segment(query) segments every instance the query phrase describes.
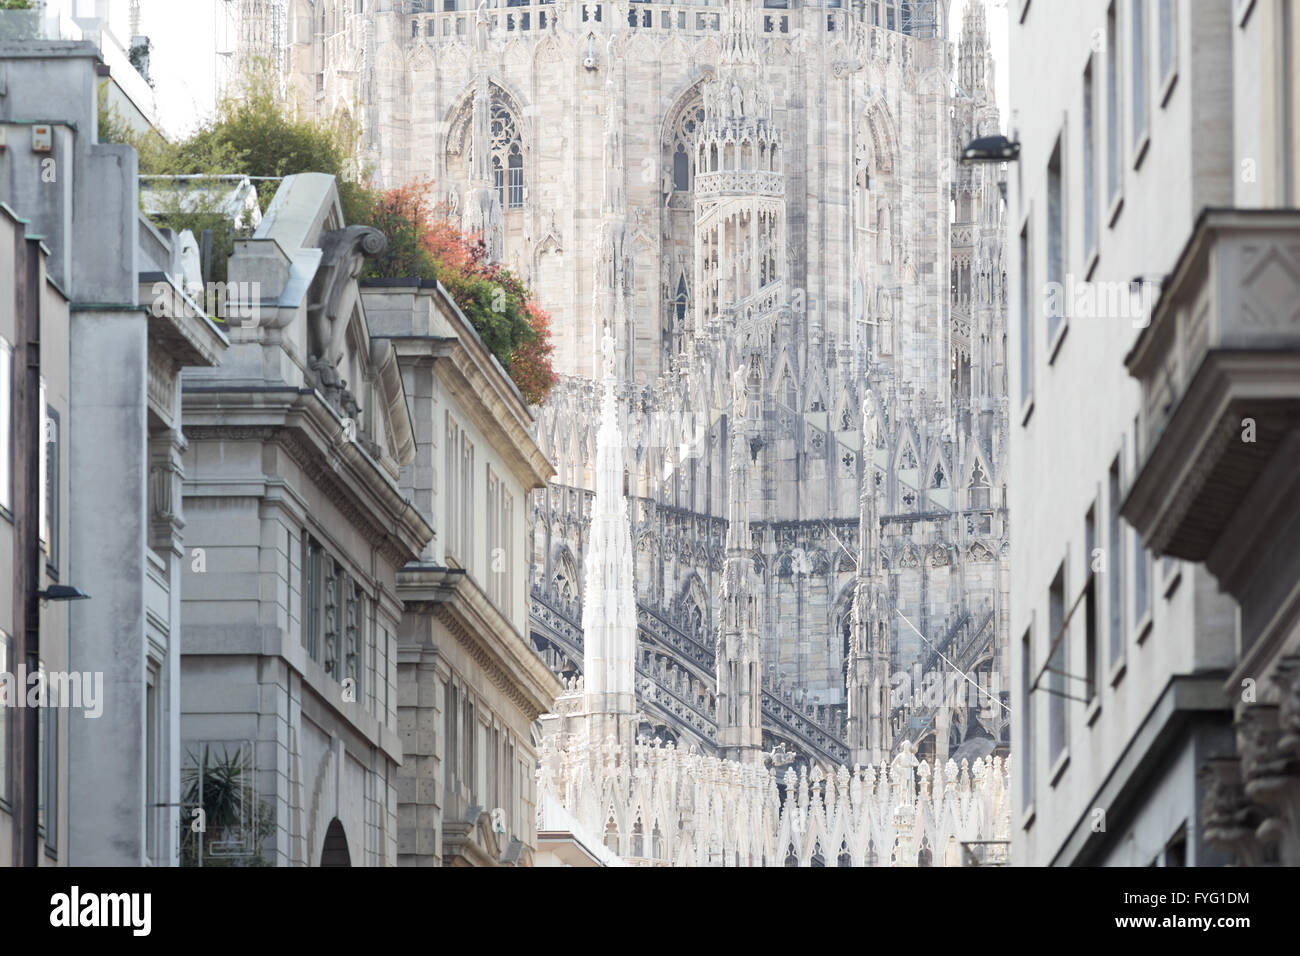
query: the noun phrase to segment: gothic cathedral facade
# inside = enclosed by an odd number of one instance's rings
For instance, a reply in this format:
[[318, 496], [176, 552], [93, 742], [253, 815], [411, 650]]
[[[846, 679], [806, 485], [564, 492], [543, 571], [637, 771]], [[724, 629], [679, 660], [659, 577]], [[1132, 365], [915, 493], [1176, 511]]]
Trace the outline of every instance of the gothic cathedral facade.
[[301, 109], [321, 116], [346, 110], [362, 127], [366, 154], [383, 186], [432, 179], [448, 215], [486, 239], [490, 253], [524, 276], [551, 317], [559, 384], [538, 414], [538, 441], [560, 474], [531, 501], [531, 642], [557, 674], [575, 680], [583, 667], [582, 590], [603, 386], [602, 338], [612, 336], [637, 602], [636, 704], [643, 732], [709, 753], [775, 763], [878, 764], [906, 741], [921, 758], [978, 757], [1007, 751], [1007, 526], [1005, 468], [1008, 410], [1003, 203], [997, 167], [958, 164], [963, 144], [999, 128], [983, 0], [968, 0], [959, 36], [949, 38], [950, 0], [242, 0], [244, 50], [274, 55]]

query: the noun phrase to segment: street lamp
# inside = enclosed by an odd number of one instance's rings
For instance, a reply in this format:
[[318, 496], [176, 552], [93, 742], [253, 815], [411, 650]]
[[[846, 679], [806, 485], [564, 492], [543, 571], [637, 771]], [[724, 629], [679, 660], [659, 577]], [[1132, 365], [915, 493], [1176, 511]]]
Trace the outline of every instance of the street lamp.
[[45, 601], [68, 601], [88, 599], [90, 595], [75, 586], [67, 585], [53, 585], [45, 589], [35, 592], [38, 598]]
[[962, 152], [960, 160], [963, 164], [1013, 162], [1018, 160], [1020, 151], [1020, 142], [1009, 140], [1004, 134], [976, 138], [971, 141]]

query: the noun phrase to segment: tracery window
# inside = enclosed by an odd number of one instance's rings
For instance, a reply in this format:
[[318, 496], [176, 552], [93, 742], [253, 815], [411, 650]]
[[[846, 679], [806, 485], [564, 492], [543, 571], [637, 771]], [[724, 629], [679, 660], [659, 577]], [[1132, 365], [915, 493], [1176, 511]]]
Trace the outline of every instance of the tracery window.
[[683, 192], [692, 190], [694, 172], [692, 165], [697, 134], [704, 121], [705, 112], [702, 101], [683, 110], [678, 116], [671, 133], [673, 164], [673, 186], [676, 191]]
[[491, 146], [494, 183], [502, 208], [521, 209], [524, 203], [524, 175], [522, 142], [514, 116], [502, 102], [493, 101], [491, 113]]

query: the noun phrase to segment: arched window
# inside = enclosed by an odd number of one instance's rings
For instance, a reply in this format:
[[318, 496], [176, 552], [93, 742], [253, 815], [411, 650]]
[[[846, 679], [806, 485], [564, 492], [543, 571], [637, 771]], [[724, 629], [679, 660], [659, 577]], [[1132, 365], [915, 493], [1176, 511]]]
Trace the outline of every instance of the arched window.
[[674, 302], [676, 332], [684, 331], [688, 302], [688, 293], [684, 273], [680, 276]]
[[698, 131], [704, 120], [704, 109], [701, 100], [697, 99], [694, 104], [682, 110], [670, 129], [669, 136], [673, 170], [673, 186], [676, 191], [689, 191], [692, 187], [694, 172], [691, 168], [691, 160], [696, 144]]

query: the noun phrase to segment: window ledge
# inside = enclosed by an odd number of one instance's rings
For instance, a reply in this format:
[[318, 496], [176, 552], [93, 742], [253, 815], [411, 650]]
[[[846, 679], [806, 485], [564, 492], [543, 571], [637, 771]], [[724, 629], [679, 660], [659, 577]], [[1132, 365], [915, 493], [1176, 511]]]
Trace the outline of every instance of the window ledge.
[[1168, 601], [1178, 588], [1182, 579], [1182, 571], [1180, 566], [1167, 580], [1164, 585], [1163, 597]]
[[1099, 261], [1099, 251], [1095, 243], [1085, 260], [1084, 271], [1084, 275], [1085, 281], [1091, 281], [1094, 272]]
[[1179, 74], [1176, 66], [1165, 79], [1162, 83], [1159, 94], [1159, 104], [1161, 109], [1164, 109], [1167, 105], [1174, 89], [1177, 84]]
[[1087, 726], [1093, 727], [1101, 711], [1101, 700], [1098, 693], [1088, 704], [1085, 714], [1085, 721]]
[[1107, 227], [1113, 229], [1124, 206], [1124, 199], [1122, 189], [1115, 196], [1108, 207], [1107, 218]]
[[1021, 423], [1022, 427], [1027, 427], [1029, 421], [1032, 415], [1034, 408], [1034, 398], [1032, 394], [1023, 403], [1021, 409]]
[[1153, 629], [1153, 620], [1151, 612], [1147, 611], [1138, 622], [1136, 628], [1136, 641], [1139, 645], [1143, 644]]
[[1031, 803], [1025, 810], [1021, 818], [1020, 825], [1022, 830], [1029, 830], [1032, 826], [1036, 818], [1036, 809], [1035, 805]]
[[1237, 27], [1243, 27], [1252, 14], [1255, 4], [1255, 0], [1243, 0], [1240, 5], [1241, 7], [1237, 14]]
[[1050, 785], [1054, 788], [1057, 786], [1069, 765], [1070, 759], [1068, 747], [1061, 754], [1052, 768], [1050, 775]]
[[1150, 135], [1149, 126], [1139, 135], [1133, 154], [1132, 167], [1135, 170], [1140, 169], [1150, 146]]
[[1048, 366], [1054, 365], [1061, 347], [1069, 328], [1069, 321], [1068, 316], [1061, 318], [1058, 326], [1049, 343], [1048, 352]]
[[1127, 663], [1126, 658], [1122, 658], [1112, 666], [1108, 679], [1112, 688], [1117, 686], [1123, 678], [1126, 672]]

